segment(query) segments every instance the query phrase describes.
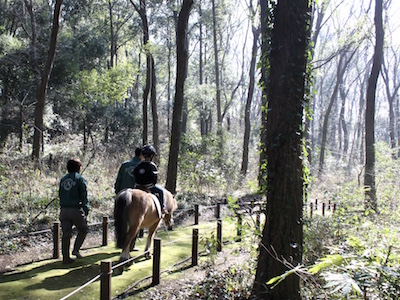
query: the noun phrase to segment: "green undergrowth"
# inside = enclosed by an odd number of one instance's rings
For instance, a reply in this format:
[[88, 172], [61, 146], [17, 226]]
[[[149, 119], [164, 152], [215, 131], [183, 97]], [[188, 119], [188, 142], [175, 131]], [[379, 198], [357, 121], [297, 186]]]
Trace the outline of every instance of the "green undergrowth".
[[304, 221], [304, 264], [299, 272], [303, 283], [303, 299], [400, 299], [400, 209], [399, 205], [400, 191], [398, 180], [400, 173], [400, 166], [397, 160], [393, 159], [391, 151], [385, 145], [377, 143], [376, 181], [377, 193], [377, 211], [365, 209], [365, 193], [362, 181], [362, 171], [350, 173], [337, 171], [335, 176], [325, 176], [321, 179], [313, 182], [310, 191], [309, 201], [321, 203], [336, 203], [336, 211], [325, 216], [315, 213], [311, 219], [308, 211]]
[[308, 243], [305, 257], [309, 259], [309, 263], [303, 270], [305, 275], [304, 294], [310, 299], [317, 296], [321, 299], [400, 299], [400, 293], [400, 239], [399, 232], [400, 220], [398, 212], [394, 212], [389, 216], [383, 213], [379, 214], [368, 214], [356, 212], [346, 215], [343, 209], [329, 219], [314, 218], [307, 227], [305, 243]]
[[[77, 260], [72, 264], [67, 266], [63, 265], [60, 259], [49, 259], [21, 266], [12, 272], [1, 275], [0, 280], [0, 299], [61, 299], [99, 274], [101, 260], [111, 260], [114, 266], [119, 260], [120, 250], [115, 248], [114, 243], [108, 246], [89, 249], [83, 248], [84, 259]], [[209, 259], [215, 252], [205, 241], [213, 240], [216, 234], [217, 222], [205, 222], [197, 226], [179, 227], [167, 233], [161, 229], [157, 234], [161, 241], [161, 270], [167, 270], [179, 262], [191, 256], [192, 234], [193, 228], [199, 228], [199, 251], [209, 254], [205, 256], [200, 256], [200, 260]], [[122, 274], [118, 275], [117, 272], [113, 272], [111, 285], [113, 297], [121, 294], [136, 282], [152, 274], [152, 260], [145, 260], [141, 258], [132, 265], [126, 268]], [[100, 294], [100, 282], [98, 279], [67, 299], [98, 299]], [[223, 241], [233, 241], [236, 235], [235, 222], [229, 219], [223, 219]], [[144, 250], [145, 237], [138, 241], [137, 246]], [[141, 254], [141, 252], [131, 252], [131, 256]], [[169, 274], [162, 273], [161, 280]]]

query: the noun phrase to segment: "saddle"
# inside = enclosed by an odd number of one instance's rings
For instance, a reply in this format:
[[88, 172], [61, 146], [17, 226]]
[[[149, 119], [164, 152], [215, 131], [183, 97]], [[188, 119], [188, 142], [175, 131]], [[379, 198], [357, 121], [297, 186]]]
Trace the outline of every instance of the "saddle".
[[162, 212], [161, 204], [159, 199], [155, 194], [151, 193], [150, 189], [144, 186], [136, 186], [136, 188], [146, 192], [149, 193], [152, 198], [156, 208], [158, 217], [161, 218], [165, 217], [164, 216]]

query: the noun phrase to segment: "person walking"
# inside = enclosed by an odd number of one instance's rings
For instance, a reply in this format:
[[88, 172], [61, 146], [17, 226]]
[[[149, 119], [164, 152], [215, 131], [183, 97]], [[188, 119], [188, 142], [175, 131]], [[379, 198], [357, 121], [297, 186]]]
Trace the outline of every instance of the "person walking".
[[114, 186], [115, 190], [115, 194], [117, 194], [122, 190], [126, 188], [134, 188], [135, 186], [135, 179], [134, 172], [133, 172], [136, 167], [141, 161], [141, 147], [140, 149], [139, 147], [135, 149], [135, 155], [131, 160], [123, 162], [119, 169], [116, 181]]
[[88, 232], [87, 217], [90, 210], [90, 207], [87, 194], [87, 182], [84, 177], [80, 174], [81, 166], [81, 161], [77, 158], [72, 158], [67, 163], [67, 169], [68, 173], [61, 179], [59, 187], [60, 210], [60, 214], [59, 218], [61, 223], [62, 235], [62, 248], [63, 264], [69, 264], [75, 261], [70, 256], [70, 242], [72, 235], [73, 224], [77, 229], [78, 233], [74, 245], [72, 253], [74, 255], [78, 258], [82, 258], [82, 256], [79, 252]]

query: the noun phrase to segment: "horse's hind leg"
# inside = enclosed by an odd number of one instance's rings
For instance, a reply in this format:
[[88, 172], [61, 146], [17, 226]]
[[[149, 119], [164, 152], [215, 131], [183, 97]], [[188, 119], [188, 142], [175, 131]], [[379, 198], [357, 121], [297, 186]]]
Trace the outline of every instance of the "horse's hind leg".
[[135, 238], [137, 233], [139, 229], [139, 222], [138, 222], [134, 224], [131, 224], [129, 231], [127, 232], [127, 236], [125, 244], [122, 252], [120, 256], [120, 261], [124, 261], [130, 258], [130, 251], [131, 241]]
[[161, 220], [157, 222], [152, 226], [149, 229], [146, 245], [145, 250], [147, 260], [151, 258], [151, 256], [150, 252], [146, 252], [148, 251], [150, 247], [157, 229]]

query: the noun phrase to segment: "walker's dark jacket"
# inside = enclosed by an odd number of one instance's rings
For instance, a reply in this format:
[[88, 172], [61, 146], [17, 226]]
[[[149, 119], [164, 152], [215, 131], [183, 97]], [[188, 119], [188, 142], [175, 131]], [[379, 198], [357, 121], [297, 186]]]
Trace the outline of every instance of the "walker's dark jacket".
[[90, 206], [88, 201], [87, 192], [87, 182], [80, 174], [76, 172], [66, 174], [62, 179], [61, 178], [59, 192], [60, 204], [61, 208], [65, 207], [78, 208], [82, 208], [87, 216], [90, 209]]
[[122, 190], [126, 188], [134, 188], [135, 186], [135, 181], [134, 170], [137, 165], [142, 161], [139, 157], [134, 157], [132, 160], [124, 162], [121, 166], [119, 170], [115, 184], [115, 192], [116, 194]]

